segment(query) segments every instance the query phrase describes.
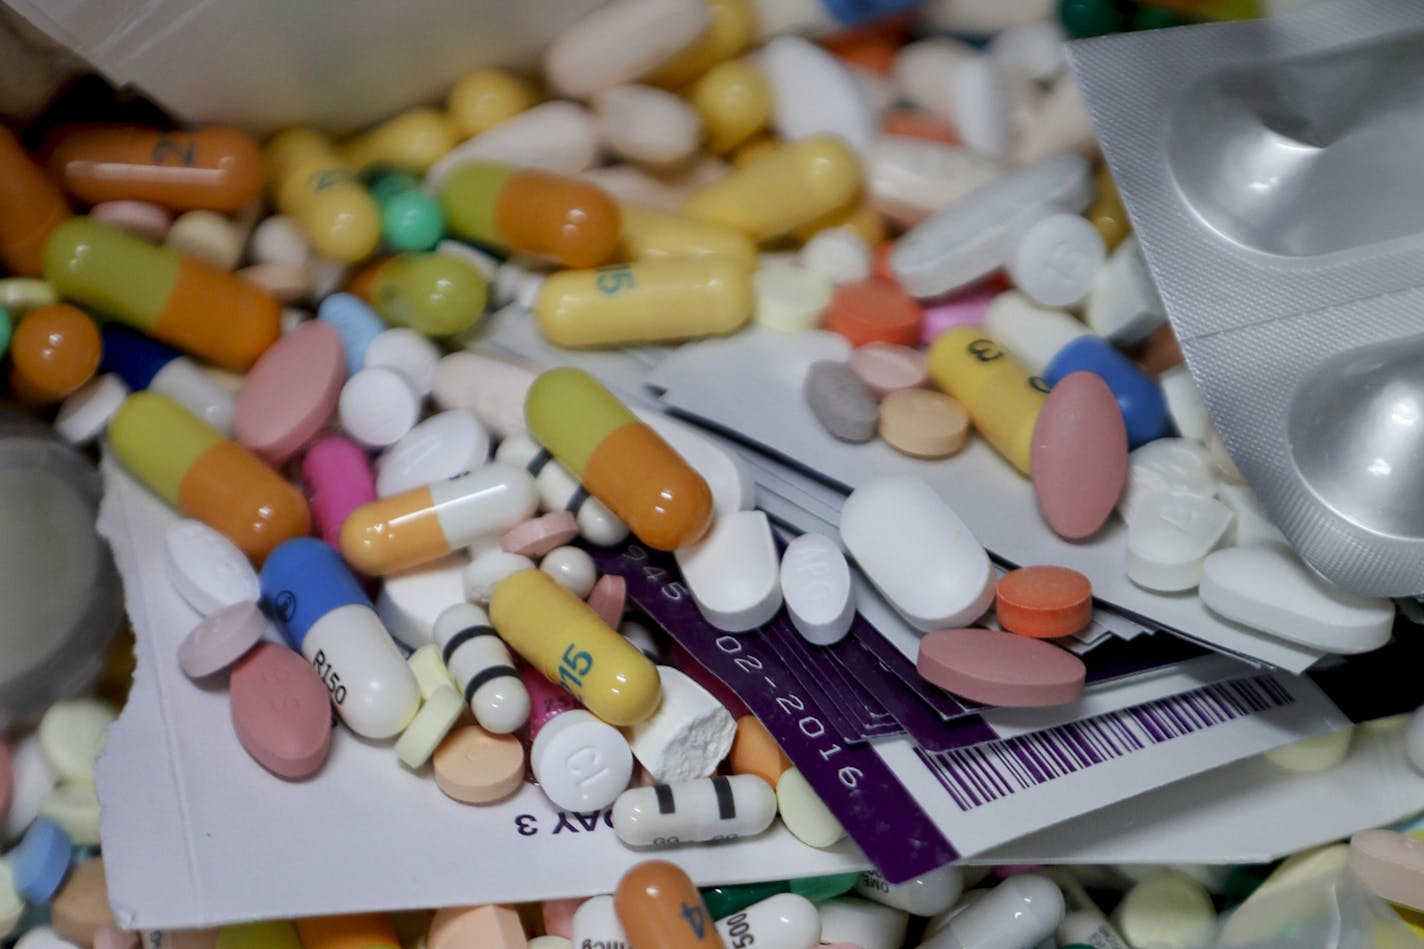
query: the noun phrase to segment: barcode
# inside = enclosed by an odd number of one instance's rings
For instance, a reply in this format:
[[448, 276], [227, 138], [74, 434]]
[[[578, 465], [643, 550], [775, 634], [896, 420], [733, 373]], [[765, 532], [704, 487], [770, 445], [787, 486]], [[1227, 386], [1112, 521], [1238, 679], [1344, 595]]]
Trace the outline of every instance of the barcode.
[[1122, 710], [1011, 738], [943, 752], [929, 752], [917, 747], [916, 752], [963, 812], [1015, 793], [1148, 747], [1245, 716], [1293, 703], [1296, 699], [1267, 674], [1208, 686]]

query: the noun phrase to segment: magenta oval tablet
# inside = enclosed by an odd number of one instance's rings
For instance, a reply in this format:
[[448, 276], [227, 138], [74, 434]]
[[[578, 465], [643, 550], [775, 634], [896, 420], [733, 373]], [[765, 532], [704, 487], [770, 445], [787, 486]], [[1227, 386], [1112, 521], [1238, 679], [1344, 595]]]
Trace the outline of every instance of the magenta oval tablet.
[[959, 628], [931, 632], [921, 640], [917, 665], [918, 672], [926, 680], [952, 693], [980, 703], [1009, 707], [1030, 707], [1056, 705], [1075, 700], [1082, 694], [1086, 668], [1078, 657], [1048, 642], [999, 631], [979, 628]]
[[1110, 518], [1123, 489], [1128, 466], [1128, 444], [1122, 413], [1108, 384], [1094, 373], [1079, 371], [1070, 374], [1055, 384], [1042, 406], [1034, 429], [1030, 459], [1031, 478], [1040, 510], [1053, 532], [1066, 539], [1079, 540], [1094, 534]]
[[236, 440], [270, 464], [281, 465], [321, 431], [335, 411], [346, 373], [339, 333], [328, 323], [315, 320], [304, 323], [282, 337], [260, 357], [248, 374], [235, 402], [233, 431]]
[[178, 656], [180, 667], [187, 677], [197, 679], [212, 675], [232, 665], [260, 641], [267, 627], [267, 620], [254, 602], [238, 602], [223, 608], [207, 617], [194, 627], [179, 647]]
[[533, 558], [537, 558], [571, 542], [578, 534], [578, 525], [574, 514], [566, 510], [549, 513], [520, 523], [509, 529], [501, 538], [501, 547], [505, 552]]
[[315, 670], [299, 654], [284, 646], [264, 641], [235, 664], [229, 682], [230, 706], [235, 733], [243, 747], [262, 767], [283, 778], [298, 780], [314, 774], [322, 765], [329, 750], [331, 734], [331, 708], [327, 689]]

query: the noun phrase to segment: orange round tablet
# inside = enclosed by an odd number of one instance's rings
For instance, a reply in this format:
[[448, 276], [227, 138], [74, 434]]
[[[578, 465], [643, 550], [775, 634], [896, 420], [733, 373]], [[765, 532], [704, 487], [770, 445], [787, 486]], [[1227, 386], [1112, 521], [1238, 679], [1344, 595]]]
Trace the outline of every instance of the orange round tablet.
[[476, 725], [467, 725], [453, 731], [441, 742], [432, 759], [435, 779], [441, 791], [455, 800], [471, 804], [488, 804], [505, 797], [517, 789], [523, 781], [525, 766], [523, 745], [514, 735], [492, 735]]
[[841, 335], [856, 347], [877, 341], [914, 347], [918, 342], [922, 317], [921, 307], [895, 283], [873, 277], [865, 280], [842, 283], [836, 287], [832, 299], [823, 316], [823, 328]]
[[95, 324], [84, 311], [72, 305], [60, 303], [39, 307], [29, 312], [15, 329], [10, 348], [12, 363], [12, 384], [17, 394], [31, 401], [42, 402], [58, 401], [79, 388], [93, 376], [98, 367], [102, 350], [101, 337]]
[[1090, 581], [1082, 574], [1065, 566], [1035, 565], [1012, 570], [999, 580], [996, 589], [996, 611], [999, 624], [1004, 630], [1030, 637], [1049, 639], [1067, 636], [1086, 628], [1092, 621], [1092, 591]]

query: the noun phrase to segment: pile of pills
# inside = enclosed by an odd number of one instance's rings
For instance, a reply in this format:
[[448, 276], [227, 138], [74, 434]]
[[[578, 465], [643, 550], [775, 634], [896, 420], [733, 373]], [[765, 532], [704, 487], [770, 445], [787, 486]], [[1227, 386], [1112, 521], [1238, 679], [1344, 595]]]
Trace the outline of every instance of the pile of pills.
[[[1366, 652], [1389, 639], [1393, 606], [1332, 589], [1293, 555], [1211, 431], [1065, 63], [1064, 39], [1185, 22], [1164, 8], [1105, 0], [845, 4], [754, 0], [612, 0], [551, 42], [535, 75], [483, 68], [459, 79], [442, 105], [418, 105], [348, 139], [294, 127], [261, 142], [236, 129], [61, 126], [26, 150], [0, 127], [0, 341], [10, 391], [79, 447], [103, 440], [126, 472], [181, 514], [164, 538], [172, 586], [200, 618], [175, 657], [187, 677], [228, 693], [234, 733], [255, 764], [290, 782], [319, 773], [343, 725], [465, 805], [503, 801], [531, 778], [561, 810], [610, 813], [612, 829], [629, 848], [675, 848], [761, 834], [777, 821], [808, 846], [833, 847], [845, 831], [760, 723], [703, 668], [641, 624], [620, 576], [599, 573], [587, 549], [634, 541], [674, 555], [684, 592], [712, 627], [733, 634], [761, 627], [781, 611], [813, 647], [841, 641], [855, 614], [849, 557], [922, 640], [917, 667], [924, 679], [975, 703], [1023, 707], [1059, 705], [1082, 695], [1086, 667], [1062, 642], [1092, 623], [1092, 585], [1068, 566], [1028, 565], [1001, 576], [960, 518], [921, 477], [888, 474], [857, 485], [840, 511], [839, 538], [807, 533], [782, 548], [739, 460], [694, 429], [636, 412], [580, 368], [535, 369], [475, 346], [490, 307], [521, 303], [547, 342], [571, 349], [667, 344], [744, 332], [835, 334], [845, 355], [811, 363], [800, 385], [808, 410], [835, 440], [884, 444], [926, 463], [956, 455], [977, 435], [1032, 484], [1039, 516], [1062, 539], [1093, 539], [1116, 514], [1126, 525], [1128, 578], [1150, 591], [1192, 592], [1224, 619], [1332, 653]], [[893, 887], [875, 872], [700, 890], [671, 862], [648, 860], [590, 899], [269, 922], [143, 935], [151, 949], [342, 949], [759, 947], [859, 949], [1205, 945], [1257, 894], [1349, 866], [1376, 895], [1424, 914], [1424, 861], [1412, 836], [1375, 830], [1283, 865], [1227, 875], [1196, 867], [1102, 876], [1041, 868], [945, 869]], [[140, 935], [116, 928], [105, 890], [92, 769], [117, 708], [96, 698], [54, 704], [31, 732], [0, 745], [0, 810], [9, 849], [0, 865], [0, 936], [22, 930], [21, 949], [136, 949]], [[1347, 731], [1276, 752], [1280, 766], [1313, 771], [1340, 761]]]

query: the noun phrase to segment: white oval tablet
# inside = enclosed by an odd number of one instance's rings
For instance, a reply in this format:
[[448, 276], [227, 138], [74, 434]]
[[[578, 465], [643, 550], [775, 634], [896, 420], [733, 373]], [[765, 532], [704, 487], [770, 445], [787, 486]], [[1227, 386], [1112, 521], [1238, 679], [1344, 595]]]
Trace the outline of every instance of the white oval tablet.
[[382, 366], [396, 370], [405, 378], [417, 395], [423, 398], [429, 395], [433, 389], [436, 369], [441, 357], [440, 350], [432, 340], [420, 333], [407, 327], [395, 327], [381, 332], [369, 343], [365, 353], [363, 368], [378, 367]]
[[898, 949], [904, 941], [910, 915], [904, 910], [852, 896], [841, 896], [822, 902], [818, 907], [821, 924], [821, 938], [839, 943], [848, 943], [864, 949]]
[[63, 400], [54, 422], [55, 431], [69, 444], [77, 446], [87, 445], [106, 431], [107, 425], [129, 394], [129, 388], [117, 374], [108, 373], [95, 377]]
[[867, 481], [850, 494], [841, 510], [840, 533], [846, 548], [878, 590], [912, 626], [923, 631], [964, 626], [979, 618], [992, 604], [995, 578], [986, 552], [959, 517], [924, 480], [912, 475], [889, 475]]
[[413, 428], [419, 417], [421, 401], [403, 375], [393, 369], [377, 367], [360, 370], [348, 379], [342, 389], [338, 404], [338, 413], [343, 430], [355, 441], [368, 448], [383, 448], [392, 445]]
[[680, 782], [711, 776], [730, 751], [737, 724], [724, 706], [702, 686], [672, 666], [657, 666], [663, 690], [661, 704], [650, 718], [624, 729], [624, 734], [635, 757], [658, 783]]
[[1144, 495], [1136, 502], [1132, 520], [1128, 521], [1126, 568], [1127, 578], [1143, 588], [1159, 592], [1179, 592], [1196, 588], [1203, 578], [1204, 560], [1224, 542], [1235, 518], [1230, 508], [1210, 498], [1165, 491], [1154, 491]]
[[577, 103], [557, 100], [542, 103], [509, 118], [463, 143], [441, 157], [426, 172], [423, 185], [428, 192], [435, 193], [452, 172], [461, 165], [471, 161], [496, 161], [573, 176], [595, 165], [600, 151], [595, 117], [590, 111]]
[[465, 410], [450, 410], [433, 415], [414, 427], [379, 457], [375, 464], [377, 496], [388, 497], [423, 485], [432, 484], [471, 471], [489, 459], [490, 435], [472, 412]]
[[558, 714], [540, 728], [531, 747], [530, 762], [536, 780], [548, 798], [560, 808], [580, 813], [598, 811], [611, 806], [627, 786], [632, 774], [634, 759], [627, 742], [619, 731], [583, 709], [575, 709]]
[[376, 612], [392, 636], [414, 650], [433, 642], [434, 623], [444, 609], [465, 599], [463, 572], [470, 561], [462, 552], [407, 571], [383, 577], [380, 591], [374, 601]]
[[893, 135], [882, 135], [875, 140], [866, 156], [867, 187], [874, 208], [904, 226], [913, 226], [932, 214], [963, 199], [977, 189], [997, 179], [1003, 170], [1000, 164], [987, 156], [940, 142]]
[[1332, 653], [1351, 654], [1374, 650], [1390, 640], [1396, 610], [1389, 599], [1358, 596], [1339, 589], [1321, 578], [1287, 548], [1271, 545], [1224, 549], [1207, 557], [1202, 569], [1200, 594], [1203, 604], [1223, 617], [1285, 640]]
[[707, 483], [711, 491], [716, 515], [721, 516], [754, 508], [756, 499], [756, 485], [749, 471], [738, 457], [693, 427], [661, 413], [635, 409], [635, 414], [669, 444]]
[[781, 590], [793, 625], [806, 640], [817, 645], [829, 645], [839, 641], [848, 631], [855, 615], [854, 593], [848, 564], [843, 553], [833, 540], [821, 534], [806, 533], [792, 541], [782, 555], [780, 571]]
[[441, 409], [465, 409], [473, 412], [492, 434], [499, 438], [525, 432], [524, 403], [528, 390], [537, 373], [526, 365], [487, 355], [468, 351], [446, 354], [437, 367], [433, 392], [433, 401]]
[[772, 96], [772, 124], [782, 141], [797, 141], [819, 134], [835, 134], [860, 154], [868, 149], [875, 135], [876, 115], [860, 84], [840, 60], [823, 48], [800, 36], [784, 35], [775, 37], [761, 49], [755, 58], [767, 80]]
[[697, 543], [675, 551], [675, 557], [700, 612], [711, 625], [726, 632], [742, 632], [756, 628], [770, 620], [782, 604], [777, 553], [769, 521], [763, 511], [752, 510], [719, 515], [705, 537]]
[[170, 577], [179, 595], [195, 610], [205, 617], [235, 603], [257, 601], [261, 597], [258, 577], [247, 557], [226, 537], [206, 524], [186, 518], [171, 524], [165, 532], [165, 553]]
[[662, 89], [638, 84], [625, 84], [602, 90], [594, 95], [591, 103], [597, 117], [600, 140], [609, 151], [626, 160], [653, 165], [669, 165], [680, 161], [697, 150], [702, 134], [701, 117], [684, 98]]

